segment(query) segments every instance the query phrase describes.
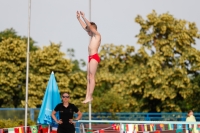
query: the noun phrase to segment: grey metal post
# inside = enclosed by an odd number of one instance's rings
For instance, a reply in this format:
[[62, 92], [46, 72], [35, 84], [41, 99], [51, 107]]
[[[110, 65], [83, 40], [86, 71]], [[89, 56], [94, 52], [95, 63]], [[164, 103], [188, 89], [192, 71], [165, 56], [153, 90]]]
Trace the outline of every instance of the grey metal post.
[[[92, 110], [91, 106], [91, 102], [89, 102], [89, 129], [92, 129], [91, 122], [90, 123]], [[91, 0], [89, 0], [89, 21], [91, 21]], [[89, 81], [90, 83], [90, 80]]]
[[122, 127], [122, 123], [120, 123], [120, 133], [123, 133]]
[[27, 125], [27, 117], [28, 103], [28, 86], [29, 80], [28, 82], [29, 74], [29, 49], [30, 45], [29, 47], [30, 43], [29, 45], [30, 41], [30, 25], [31, 11], [31, 0], [29, 0], [28, 3], [28, 30], [27, 45], [27, 54], [26, 69], [26, 88], [25, 103], [25, 133], [27, 133], [27, 127], [26, 129]]

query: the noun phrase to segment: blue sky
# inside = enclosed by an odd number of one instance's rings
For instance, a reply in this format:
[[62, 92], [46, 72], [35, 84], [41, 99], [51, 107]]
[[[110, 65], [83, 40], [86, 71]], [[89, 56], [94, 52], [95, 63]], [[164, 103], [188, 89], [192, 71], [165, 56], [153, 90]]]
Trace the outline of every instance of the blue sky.
[[[91, 16], [91, 20], [95, 22], [98, 26], [98, 29], [102, 36], [102, 44], [108, 44], [112, 43], [117, 45], [124, 44], [133, 45], [137, 49], [141, 46], [136, 43], [137, 41], [135, 35], [139, 33], [140, 28], [138, 24], [134, 22], [134, 18], [138, 15], [140, 15], [146, 18], [147, 14], [151, 13], [153, 9], [159, 14], [168, 12], [176, 18], [180, 19], [184, 19], [191, 22], [195, 22], [200, 30], [200, 18], [198, 14], [200, 11], [199, 4], [200, 6], [200, 0], [92, 0]], [[67, 48], [71, 48], [75, 49], [75, 58], [87, 60], [88, 53], [87, 50], [87, 46], [89, 42], [89, 37], [85, 31], [81, 27], [78, 22], [76, 18], [76, 11], [79, 10], [85, 12], [87, 18], [89, 15], [89, 0], [32, 0], [31, 5], [31, 36], [37, 43], [40, 47], [51, 44], [49, 42], [62, 43], [61, 51], [66, 52]], [[19, 35], [23, 35], [27, 36], [28, 18], [28, 0], [0, 0], [0, 14], [1, 18], [0, 23], [0, 31], [4, 30], [7, 28], [13, 28], [17, 31]], [[198, 40], [195, 47], [200, 50], [200, 41]]]

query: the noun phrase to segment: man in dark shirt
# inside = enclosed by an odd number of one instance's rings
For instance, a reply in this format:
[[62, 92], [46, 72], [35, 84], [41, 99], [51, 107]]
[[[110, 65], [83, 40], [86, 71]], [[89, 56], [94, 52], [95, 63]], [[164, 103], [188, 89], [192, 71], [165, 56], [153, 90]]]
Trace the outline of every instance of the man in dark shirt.
[[[75, 129], [73, 121], [73, 116], [74, 112], [78, 114], [78, 118], [77, 116], [76, 120], [80, 120], [82, 116], [82, 114], [74, 104], [69, 103], [69, 98], [70, 98], [69, 94], [65, 92], [65, 93], [62, 94], [62, 101], [64, 102], [57, 105], [52, 113], [52, 117], [55, 121], [55, 122], [59, 124], [58, 126], [57, 133], [75, 133]], [[57, 120], [56, 115], [55, 117], [56, 112], [59, 112], [59, 116], [60, 120]]]

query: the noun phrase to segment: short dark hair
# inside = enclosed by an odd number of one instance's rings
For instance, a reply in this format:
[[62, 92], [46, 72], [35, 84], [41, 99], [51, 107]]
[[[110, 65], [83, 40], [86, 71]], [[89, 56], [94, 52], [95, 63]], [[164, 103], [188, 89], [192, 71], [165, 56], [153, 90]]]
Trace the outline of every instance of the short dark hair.
[[64, 92], [60, 95], [63, 96], [64, 94], [68, 94], [69, 96], [69, 93], [68, 92]]
[[187, 114], [187, 117], [189, 117], [189, 113], [194, 112], [191, 110], [189, 110]]
[[93, 22], [91, 22], [89, 23], [97, 29], [97, 25]]

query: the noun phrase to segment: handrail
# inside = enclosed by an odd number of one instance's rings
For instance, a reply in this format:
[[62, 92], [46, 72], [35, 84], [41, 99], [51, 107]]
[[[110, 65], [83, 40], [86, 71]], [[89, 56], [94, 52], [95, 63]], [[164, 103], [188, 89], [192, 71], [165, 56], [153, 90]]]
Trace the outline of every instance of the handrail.
[[[118, 113], [100, 112], [98, 113], [92, 113], [92, 119], [95, 120], [100, 120], [107, 119], [112, 120], [110, 119], [117, 120], [134, 120], [157, 121], [166, 120], [173, 121], [185, 121], [187, 113], [185, 112], [182, 113], [178, 112], [163, 112], [157, 113], [139, 112], [124, 112]], [[23, 111], [26, 109], [24, 108], [0, 108], [0, 111], [2, 111], [0, 115], [2, 119], [6, 118], [4, 119], [14, 118], [13, 116], [12, 118], [9, 112], [9, 111]], [[29, 113], [30, 117], [31, 120], [35, 121], [39, 112], [40, 108], [28, 108]], [[200, 113], [198, 112], [194, 113], [194, 115], [197, 121], [200, 121]], [[83, 113], [82, 119], [85, 120], [89, 119], [88, 118], [88, 113], [86, 112], [87, 113]], [[3, 111], [8, 111], [8, 115], [4, 115]], [[21, 115], [23, 118], [23, 113], [21, 112], [19, 116], [17, 117], [21, 118]], [[11, 113], [14, 114], [16, 113]]]
[[90, 123], [88, 122], [95, 123], [113, 123], [118, 124], [116, 123], [131, 124], [200, 124], [200, 122], [185, 122], [181, 121], [183, 122], [179, 121], [126, 121], [112, 120], [89, 120], [91, 121], [87, 120], [78, 120], [79, 123]]

